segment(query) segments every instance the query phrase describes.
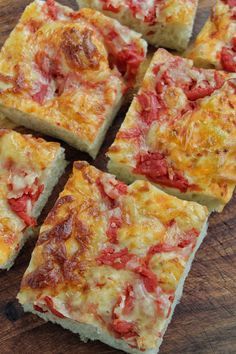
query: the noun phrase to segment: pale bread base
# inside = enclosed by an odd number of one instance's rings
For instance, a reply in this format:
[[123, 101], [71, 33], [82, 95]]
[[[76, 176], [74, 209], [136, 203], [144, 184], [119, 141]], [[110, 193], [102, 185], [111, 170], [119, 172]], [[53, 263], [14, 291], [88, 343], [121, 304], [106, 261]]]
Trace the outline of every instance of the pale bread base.
[[10, 120], [19, 125], [24, 126], [28, 128], [60, 139], [79, 150], [87, 152], [94, 160], [103, 142], [106, 133], [108, 129], [112, 123], [116, 115], [122, 104], [123, 99], [120, 95], [117, 99], [116, 104], [112, 107], [105, 120], [102, 126], [97, 134], [95, 139], [93, 143], [87, 142], [80, 140], [78, 136], [71, 131], [65, 129], [54, 124], [52, 118], [52, 122], [47, 121], [43, 119], [32, 114], [26, 113], [16, 109], [4, 106], [5, 105], [0, 104], [0, 111], [7, 116]]
[[[187, 24], [178, 23], [165, 25], [161, 23], [157, 23], [153, 25], [150, 25], [136, 18], [127, 10], [121, 11], [117, 13], [102, 10], [101, 2], [96, 0], [76, 0], [80, 8], [93, 8], [102, 12], [107, 16], [117, 19], [120, 23], [127, 26], [131, 28], [137, 32], [142, 34], [144, 39], [151, 44], [157, 47], [165, 47], [179, 51], [183, 51], [187, 46], [191, 36], [193, 27], [194, 20], [197, 8], [197, 5], [196, 7], [194, 15], [190, 22]], [[155, 32], [151, 35], [147, 35], [150, 31]]]
[[[182, 193], [178, 189], [165, 187], [158, 184], [153, 183], [156, 187], [162, 190], [167, 193], [175, 196], [181, 199], [196, 202], [207, 207], [209, 211], [216, 211], [221, 212], [224, 207], [224, 203], [220, 199], [214, 198], [203, 193], [193, 192]], [[138, 175], [134, 175], [131, 170], [128, 166], [114, 161], [111, 159], [108, 163], [108, 171], [113, 174], [117, 176], [117, 178], [129, 184], [138, 179], [147, 180], [146, 176]]]
[[[110, 346], [128, 353], [135, 354], [154, 354], [158, 353], [160, 346], [162, 342], [163, 338], [159, 339], [156, 347], [145, 351], [140, 351], [134, 348], [131, 348], [125, 341], [112, 337], [109, 333], [102, 330], [95, 326], [81, 323], [70, 319], [62, 319], [57, 317], [52, 314], [48, 313], [41, 313], [34, 310], [33, 305], [34, 304], [26, 303], [22, 305], [25, 312], [31, 312], [37, 315], [47, 321], [59, 324], [66, 329], [68, 329], [74, 333], [79, 334], [82, 341], [93, 340], [99, 340], [104, 343]], [[203, 240], [207, 233], [207, 228], [208, 224], [206, 222], [202, 229], [201, 233], [198, 238], [194, 251], [190, 257], [176, 290], [175, 299], [172, 305], [171, 313], [164, 326], [163, 331], [163, 336], [172, 318], [174, 311], [175, 307], [179, 302], [182, 295], [184, 283], [187, 276], [189, 272], [195, 255]]]
[[[44, 182], [44, 190], [35, 204], [33, 209], [32, 216], [37, 219], [46, 203], [54, 187], [57, 183], [65, 168], [67, 164], [65, 158], [64, 149], [60, 148], [57, 155], [50, 165], [47, 168], [44, 172], [43, 178]], [[34, 234], [33, 228], [27, 228], [20, 242], [19, 247], [17, 251], [13, 253], [12, 257], [4, 265], [0, 266], [0, 269], [5, 269], [9, 270], [13, 264], [17, 256], [25, 243], [30, 236]]]
[[9, 129], [13, 129], [17, 127], [18, 125], [13, 122], [6, 117], [5, 115], [0, 112], [0, 129], [2, 128]]

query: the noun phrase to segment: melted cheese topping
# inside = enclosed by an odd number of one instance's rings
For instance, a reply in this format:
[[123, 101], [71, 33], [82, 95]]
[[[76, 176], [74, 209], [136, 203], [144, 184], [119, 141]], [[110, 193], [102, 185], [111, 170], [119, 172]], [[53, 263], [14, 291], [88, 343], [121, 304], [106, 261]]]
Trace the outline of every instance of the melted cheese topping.
[[[137, 155], [145, 156], [152, 153], [160, 154], [163, 159], [161, 165], [168, 169], [168, 182], [172, 183], [171, 188], [178, 188], [183, 192], [194, 190], [194, 193], [200, 193], [220, 200], [223, 205], [231, 198], [236, 181], [235, 157], [236, 151], [236, 119], [235, 110], [236, 106], [235, 83], [232, 75], [212, 70], [198, 69], [193, 68], [191, 61], [173, 56], [160, 48], [156, 53], [150, 67], [147, 72], [138, 95], [133, 101], [114, 143], [109, 150], [108, 155], [113, 162], [126, 166], [136, 175]], [[152, 181], [165, 186], [166, 180], [154, 179], [155, 166], [149, 174], [141, 173]], [[186, 185], [181, 189], [177, 183], [175, 187], [173, 174], [176, 170]], [[141, 110], [139, 97], [146, 94], [144, 103], [147, 107]]]
[[[113, 107], [117, 106], [124, 91], [133, 84], [140, 63], [144, 60], [146, 51], [146, 43], [142, 40], [140, 35], [120, 25], [117, 21], [110, 19], [95, 11], [87, 9], [75, 12], [68, 8], [55, 3], [52, 8], [45, 2], [37, 0], [26, 8], [19, 22], [2, 49], [0, 56], [0, 103], [4, 106], [17, 109], [34, 115], [43, 121], [44, 120], [73, 133], [86, 144], [93, 143], [103, 126], [105, 120], [109, 118]], [[119, 63], [122, 59], [123, 66]]]
[[[59, 148], [59, 144], [46, 142], [42, 139], [38, 139], [34, 138], [30, 135], [22, 135], [16, 132], [8, 130], [1, 130], [0, 133], [0, 267], [9, 261], [18, 249], [23, 237], [23, 232], [26, 227], [25, 221], [19, 215], [9, 203], [9, 200], [16, 200], [22, 196], [26, 188], [30, 188], [33, 195], [37, 191], [37, 187], [34, 180], [38, 179], [38, 185], [44, 185], [44, 171], [55, 158]], [[32, 206], [28, 200], [26, 214], [31, 216]]]
[[120, 16], [124, 17], [128, 12], [129, 16], [147, 23], [147, 24], [152, 25], [155, 23], [168, 24], [187, 24], [192, 23], [192, 19], [195, 13], [198, 1], [194, 0], [187, 0], [189, 1], [180, 0], [182, 1], [166, 0], [159, 1], [153, 0], [86, 0], [86, 7], [92, 7], [110, 14], [113, 17], [120, 18]]
[[75, 162], [73, 173], [55, 205], [41, 228], [40, 235], [29, 266], [24, 276], [18, 297], [22, 304], [30, 303], [37, 311], [50, 312], [61, 318], [69, 318], [84, 323], [94, 325], [113, 336], [123, 339], [130, 345], [143, 350], [154, 348], [166, 323], [179, 279], [194, 248], [199, 234], [208, 214], [207, 209], [195, 203], [179, 200], [162, 192], [145, 181], [137, 181], [128, 187], [122, 183], [115, 180], [114, 176], [102, 172], [84, 162]]
[[197, 65], [210, 67], [214, 67], [218, 69], [222, 69], [221, 56], [221, 51], [223, 47], [231, 47], [231, 42], [236, 32], [236, 6], [232, 7], [228, 6], [226, 1], [217, 0], [216, 4], [213, 8], [212, 13], [197, 37], [196, 41], [194, 43], [186, 53], [186, 56], [196, 62]]

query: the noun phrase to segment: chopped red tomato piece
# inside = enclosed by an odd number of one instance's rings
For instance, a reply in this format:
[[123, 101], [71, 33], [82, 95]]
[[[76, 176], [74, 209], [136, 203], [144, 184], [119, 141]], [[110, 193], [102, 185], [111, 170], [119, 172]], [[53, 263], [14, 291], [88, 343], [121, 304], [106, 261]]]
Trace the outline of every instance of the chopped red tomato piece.
[[184, 90], [186, 95], [189, 100], [194, 101], [198, 99], [203, 98], [210, 95], [214, 92], [214, 88], [210, 87], [211, 86], [208, 86], [204, 87], [196, 87], [189, 89]]
[[126, 184], [122, 182], [118, 182], [115, 186], [115, 189], [122, 195], [127, 194], [127, 190], [128, 188]]
[[105, 283], [96, 283], [96, 287], [103, 288], [105, 285]]
[[236, 0], [224, 0], [224, 2], [228, 5], [230, 6], [228, 7], [236, 7]]
[[142, 265], [138, 267], [133, 270], [140, 275], [143, 281], [145, 287], [148, 292], [155, 292], [156, 289], [158, 285], [158, 281], [156, 275], [146, 266]]
[[107, 230], [106, 233], [108, 237], [110, 242], [116, 244], [118, 243], [117, 238], [117, 234], [119, 229], [122, 225], [122, 223], [123, 223], [121, 218], [119, 218], [112, 216], [109, 220], [109, 225]]
[[167, 187], [170, 187], [178, 189], [183, 193], [187, 191], [187, 189], [198, 189], [197, 186], [193, 185], [190, 185], [187, 180], [184, 176], [177, 172], [176, 171], [172, 179], [169, 178], [169, 176], [164, 176], [156, 179], [156, 183], [159, 183]]
[[162, 317], [164, 316], [163, 305], [162, 301], [159, 299], [158, 298], [155, 302], [156, 306], [156, 312], [158, 316], [158, 317]]
[[[121, 308], [120, 309], [124, 315], [129, 315], [132, 311], [134, 307], [134, 302], [135, 298], [134, 295], [133, 286], [129, 284], [128, 284], [124, 292], [124, 294], [125, 298], [123, 307]], [[114, 319], [118, 318], [118, 316], [115, 311], [117, 307], [118, 308], [119, 308], [121, 303], [122, 303], [122, 296], [119, 296], [117, 301], [112, 311], [112, 319]]]
[[38, 51], [35, 56], [35, 62], [43, 76], [48, 79], [50, 78], [50, 65], [51, 65], [49, 56], [45, 52], [41, 51]]
[[194, 187], [190, 185], [185, 177], [180, 174], [182, 173], [172, 170], [172, 174], [175, 173], [170, 179], [168, 169], [168, 164], [163, 154], [156, 152], [148, 152], [145, 154], [138, 154], [136, 158], [137, 162], [134, 172], [138, 174], [144, 175], [153, 182], [162, 184], [162, 185], [179, 189], [182, 192], [186, 192], [189, 187]]
[[110, 1], [107, 2], [107, 0], [102, 0], [103, 4], [104, 2], [102, 9], [106, 11], [109, 11], [115, 13], [119, 13], [120, 9], [120, 7], [116, 7], [112, 4], [108, 2]]
[[236, 52], [229, 48], [225, 47], [223, 47], [221, 51], [221, 63], [224, 70], [231, 72], [236, 72]]
[[[54, 79], [55, 87], [55, 94], [59, 95], [60, 96], [63, 92], [65, 88], [68, 78], [69, 80], [69, 75], [65, 75], [61, 72], [60, 65], [60, 59], [56, 57], [54, 57], [50, 58], [48, 54], [42, 51], [38, 51], [35, 56], [35, 62], [37, 66], [43, 77], [50, 81]], [[44, 86], [40, 91], [40, 93], [41, 93], [45, 91], [47, 93], [45, 85], [41, 85]], [[37, 95], [39, 96], [39, 94], [35, 94]], [[41, 100], [41, 96], [40, 94], [40, 98]], [[37, 99], [38, 97], [36, 97], [36, 101]]]
[[210, 96], [213, 92], [221, 87], [223, 87], [222, 86], [224, 82], [223, 77], [216, 72], [215, 73], [214, 75], [215, 79], [215, 84], [213, 87], [208, 81], [200, 82], [204, 84], [205, 85], [201, 87], [197, 86], [196, 82], [192, 82], [191, 84], [184, 88], [184, 91], [187, 97], [190, 101], [194, 101], [198, 99], [203, 98], [206, 96]]
[[140, 154], [138, 157], [138, 163], [135, 170], [138, 173], [144, 174], [152, 179], [154, 179], [157, 177], [163, 176], [167, 175], [168, 171], [168, 166], [167, 162], [165, 158], [161, 153], [155, 152], [149, 152], [145, 154]]
[[[31, 227], [37, 225], [37, 223], [35, 219], [29, 216], [26, 212], [20, 211], [17, 212], [17, 213], [19, 217], [23, 220], [26, 225]], [[11, 207], [12, 209], [12, 204]]]
[[102, 197], [107, 197], [107, 195], [104, 189], [103, 183], [101, 182], [100, 178], [97, 178], [96, 180], [96, 184], [99, 189], [100, 193], [101, 193]]
[[129, 322], [122, 320], [118, 319], [114, 319], [112, 324], [112, 328], [120, 337], [129, 338], [135, 336], [136, 336], [135, 327], [134, 323], [133, 322]]
[[155, 23], [156, 21], [156, 6], [154, 5], [151, 9], [150, 7], [150, 11], [149, 9], [148, 16], [147, 14], [144, 18], [144, 22], [149, 23], [151, 25]]
[[28, 199], [29, 199], [27, 195], [23, 195], [20, 197], [15, 199], [15, 198], [8, 199], [8, 201], [12, 209], [14, 209], [15, 212], [21, 212], [25, 210], [26, 208], [26, 204]]
[[[137, 334], [135, 330], [133, 322], [129, 322], [119, 319], [119, 317], [115, 310], [119, 307], [122, 301], [122, 297], [120, 296], [119, 296], [117, 301], [113, 308], [112, 313], [112, 319], [111, 330], [112, 330], [120, 337], [128, 338], [136, 336]], [[132, 311], [133, 307], [133, 289], [131, 285], [128, 285], [125, 291], [126, 298], [125, 302], [125, 306], [122, 312], [127, 315]]]
[[47, 10], [48, 8], [48, 14], [50, 18], [51, 16], [51, 19], [56, 20], [57, 18], [57, 13], [58, 13], [55, 2], [54, 0], [46, 0]]
[[28, 215], [26, 211], [27, 209], [27, 202], [30, 198], [26, 195], [21, 196], [23, 197], [16, 198], [12, 198], [8, 199], [8, 202], [10, 206], [12, 211], [13, 211], [24, 221], [27, 226], [35, 226], [36, 224], [36, 220]]
[[150, 247], [147, 253], [147, 261], [148, 263], [150, 259], [154, 254], [159, 253], [163, 253], [175, 251], [177, 250], [177, 247], [175, 246], [170, 245], [165, 243], [161, 243]]
[[142, 11], [141, 5], [140, 5], [139, 1], [127, 0], [127, 5], [128, 3], [129, 8], [131, 11], [134, 17], [136, 17], [136, 15], [141, 13]]
[[118, 37], [118, 33], [114, 30], [113, 29], [109, 31], [107, 35], [107, 38], [111, 41]]
[[46, 313], [47, 311], [48, 310], [44, 310], [40, 307], [41, 306], [35, 305], [33, 306], [35, 310], [42, 313]]
[[38, 184], [37, 179], [36, 177], [35, 183], [36, 181], [36, 185], [38, 185], [38, 187], [35, 193], [33, 195], [32, 192], [32, 188], [31, 191], [29, 194], [32, 202], [33, 202], [37, 201], [39, 197], [43, 191], [44, 190], [44, 186], [43, 184], [39, 185]]
[[[172, 306], [170, 305], [168, 310], [167, 317], [167, 319], [170, 315], [172, 310]], [[169, 298], [169, 299], [172, 304], [174, 300], [174, 296], [171, 295]]]
[[6, 75], [0, 73], [0, 80], [6, 83], [14, 83], [15, 81], [13, 77]]
[[153, 68], [153, 70], [152, 70], [155, 76], [156, 75], [157, 75], [161, 67], [161, 65], [160, 64], [156, 64]]
[[41, 105], [42, 105], [47, 94], [48, 90], [48, 85], [42, 84], [41, 85], [39, 91], [31, 96], [33, 100]]
[[38, 20], [31, 19], [28, 23], [27, 21], [27, 25], [30, 31], [33, 33], [37, 32], [38, 29], [42, 26], [42, 22], [40, 21], [36, 21]]
[[45, 296], [44, 299], [47, 305], [47, 306], [51, 312], [51, 313], [60, 318], [65, 318], [65, 316], [55, 309], [54, 306], [52, 298], [48, 296]]
[[138, 69], [140, 65], [144, 59], [144, 54], [143, 52], [139, 53], [138, 49], [134, 43], [130, 43], [132, 44], [129, 44], [122, 50], [117, 53], [115, 63], [119, 71], [126, 77], [127, 81], [132, 81], [135, 77], [137, 73]]
[[[9, 197], [8, 202], [12, 210], [13, 211], [24, 221], [27, 226], [35, 226], [36, 224], [36, 220], [27, 214], [27, 205], [28, 201], [30, 201], [32, 206], [38, 199], [40, 195], [44, 189], [44, 185], [38, 185], [39, 183], [38, 179], [36, 179], [35, 182], [36, 186], [38, 186], [38, 187], [35, 193], [34, 194], [31, 187], [26, 187], [21, 197], [15, 198], [10, 198]], [[10, 190], [12, 190], [12, 185], [9, 185]]]
[[117, 137], [121, 139], [125, 139], [138, 138], [142, 135], [142, 130], [139, 128], [131, 128], [125, 131], [122, 131], [118, 132]]
[[233, 36], [232, 43], [232, 48], [235, 53], [236, 51], [236, 35], [234, 38]]
[[154, 121], [160, 119], [161, 116], [166, 110], [165, 106], [161, 98], [153, 93], [147, 91], [137, 95], [137, 99], [139, 103], [141, 106], [141, 110], [140, 114], [142, 119], [145, 123], [149, 125]]
[[125, 79], [127, 86], [127, 88], [132, 87], [135, 77], [138, 71], [140, 65], [145, 58], [145, 53], [142, 47], [141, 49], [134, 40], [129, 43], [125, 43], [121, 36], [115, 32], [109, 30], [108, 34], [104, 32], [104, 37], [109, 54], [108, 58], [110, 67], [112, 70], [115, 65], [118, 70]]
[[[188, 74], [187, 72], [186, 75], [187, 82], [182, 80], [180, 75], [179, 79], [176, 75], [171, 75], [171, 67], [169, 71], [164, 71], [161, 76], [158, 80], [155, 89], [157, 94], [161, 94], [165, 86], [177, 86], [182, 88], [188, 99], [188, 100], [193, 101], [210, 95], [216, 90], [220, 88], [224, 83], [224, 78], [220, 73], [216, 72], [214, 74], [214, 84], [210, 83], [207, 79], [198, 81], [187, 76]], [[179, 64], [179, 60], [172, 63], [173, 69], [176, 71]], [[191, 71], [196, 73], [202, 73], [201, 69], [193, 68], [192, 67]], [[158, 65], [152, 69], [155, 74], [159, 72], [159, 66]], [[183, 71], [182, 67], [179, 69]]]
[[127, 248], [125, 248], [117, 252], [111, 247], [108, 247], [102, 251], [100, 256], [97, 258], [98, 264], [103, 265], [108, 265], [118, 270], [120, 269], [124, 269], [126, 265], [134, 256], [130, 254]]
[[119, 195], [122, 195], [127, 193], [127, 188], [128, 188], [126, 184], [121, 182], [114, 181], [114, 184], [112, 180], [107, 182], [108, 184], [109, 182], [109, 192], [106, 192], [105, 188], [100, 178], [97, 178], [96, 183], [101, 194], [102, 198], [106, 199], [108, 201], [110, 208], [116, 207], [115, 206], [115, 201]]
[[134, 295], [133, 286], [129, 284], [125, 290], [125, 302], [123, 310], [123, 314], [125, 315], [129, 315], [132, 311], [134, 307], [134, 302], [135, 298]]
[[178, 247], [183, 248], [190, 245], [191, 244], [195, 245], [196, 241], [196, 239], [199, 235], [199, 231], [194, 228], [192, 228], [192, 229], [184, 233], [182, 240], [178, 245]]

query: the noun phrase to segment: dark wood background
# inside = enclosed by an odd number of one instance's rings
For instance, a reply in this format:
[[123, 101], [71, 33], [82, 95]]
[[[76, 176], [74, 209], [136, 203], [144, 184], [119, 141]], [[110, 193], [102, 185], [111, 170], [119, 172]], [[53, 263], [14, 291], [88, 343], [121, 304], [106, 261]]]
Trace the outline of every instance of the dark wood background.
[[[185, 284], [185, 288], [181, 303], [176, 309], [174, 317], [166, 333], [160, 354], [236, 354], [236, 195], [226, 208], [222, 214], [214, 214], [210, 219], [209, 232], [196, 257], [190, 274]], [[109, 354], [122, 353], [99, 342], [90, 342], [86, 344], [80, 341], [77, 336], [63, 329], [59, 326], [44, 322], [36, 316], [29, 314], [24, 314], [15, 297], [18, 291], [22, 276], [29, 262], [31, 252], [34, 246], [34, 240], [30, 240], [24, 248], [10, 271], [0, 273], [0, 354], [30, 354], [34, 353], [55, 354], [88, 354], [94, 352], [101, 354]], [[19, 17], [30, 0], [0, 0], [0, 48], [10, 32], [14, 27]], [[68, 160], [85, 159], [105, 171], [106, 161], [104, 153], [113, 140], [116, 132], [125, 114], [127, 107], [124, 107], [119, 114], [113, 126], [108, 133], [105, 142], [97, 159], [93, 163], [87, 155], [70, 148], [65, 144]], [[194, 34], [198, 32], [208, 15], [210, 6], [215, 2], [208, 0], [200, 0], [200, 3], [195, 25]], [[52, 206], [66, 181], [71, 169], [71, 163], [54, 192], [52, 197], [44, 209], [40, 223]], [[61, 3], [77, 8], [74, 0], [61, 1]]]

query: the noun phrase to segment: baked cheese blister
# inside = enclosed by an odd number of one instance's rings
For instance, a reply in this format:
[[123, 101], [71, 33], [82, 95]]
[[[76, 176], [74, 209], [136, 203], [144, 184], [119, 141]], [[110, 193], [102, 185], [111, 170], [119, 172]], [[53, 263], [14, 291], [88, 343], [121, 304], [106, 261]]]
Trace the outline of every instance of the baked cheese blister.
[[87, 152], [95, 158], [103, 141], [105, 134], [121, 105], [128, 90], [134, 86], [140, 65], [144, 61], [146, 53], [146, 43], [139, 34], [96, 11], [91, 9], [84, 9], [76, 12], [51, 0], [44, 1], [36, 0], [27, 7], [17, 25], [5, 43], [0, 53], [0, 111], [16, 123], [46, 134], [60, 138], [76, 148]]

